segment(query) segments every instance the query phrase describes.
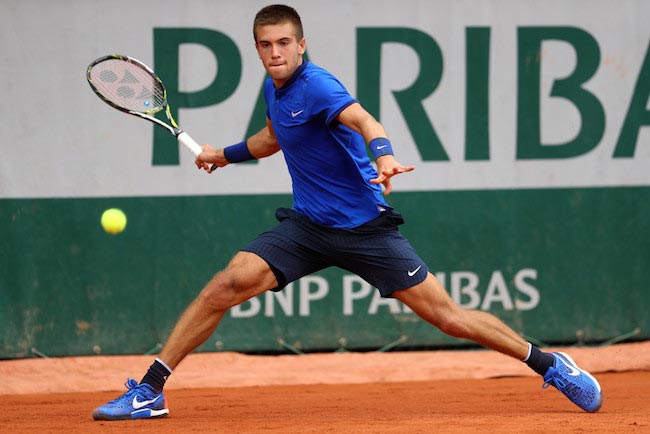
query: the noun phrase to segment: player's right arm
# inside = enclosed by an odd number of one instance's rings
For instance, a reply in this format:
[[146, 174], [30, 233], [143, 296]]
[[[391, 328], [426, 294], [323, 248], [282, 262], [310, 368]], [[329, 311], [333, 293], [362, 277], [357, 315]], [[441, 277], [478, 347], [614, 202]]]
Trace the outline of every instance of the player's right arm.
[[231, 146], [223, 149], [219, 149], [207, 144], [202, 145], [202, 152], [196, 159], [195, 163], [199, 169], [203, 169], [211, 173], [211, 166], [223, 167], [231, 163], [263, 158], [272, 155], [280, 150], [270, 119], [266, 118], [266, 126], [243, 142]]

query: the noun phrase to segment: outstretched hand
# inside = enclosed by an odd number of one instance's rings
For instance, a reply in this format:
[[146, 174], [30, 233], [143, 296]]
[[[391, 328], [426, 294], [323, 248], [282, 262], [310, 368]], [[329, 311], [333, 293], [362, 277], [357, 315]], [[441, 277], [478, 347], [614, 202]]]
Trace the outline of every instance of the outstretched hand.
[[384, 195], [388, 195], [392, 190], [391, 179], [393, 176], [401, 173], [413, 171], [416, 166], [403, 166], [391, 155], [385, 155], [380, 157], [376, 160], [378, 177], [370, 180], [371, 183], [376, 184], [382, 184], [384, 187]]

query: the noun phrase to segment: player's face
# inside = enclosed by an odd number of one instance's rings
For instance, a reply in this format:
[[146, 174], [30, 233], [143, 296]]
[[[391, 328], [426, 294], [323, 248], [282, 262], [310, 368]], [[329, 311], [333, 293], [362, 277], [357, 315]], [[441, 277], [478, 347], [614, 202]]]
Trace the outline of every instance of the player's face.
[[267, 72], [272, 79], [276, 88], [280, 88], [293, 74], [302, 63], [302, 55], [304, 54], [306, 44], [304, 38], [299, 41], [296, 36], [294, 27], [292, 23], [288, 22], [275, 25], [267, 25], [261, 26], [256, 29], [256, 47], [258, 54]]

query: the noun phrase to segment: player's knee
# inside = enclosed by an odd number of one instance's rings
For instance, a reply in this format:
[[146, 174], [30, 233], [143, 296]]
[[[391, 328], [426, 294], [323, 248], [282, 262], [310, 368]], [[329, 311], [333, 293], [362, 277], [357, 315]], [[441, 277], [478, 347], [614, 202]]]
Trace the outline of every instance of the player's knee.
[[223, 312], [239, 303], [237, 298], [238, 288], [237, 281], [232, 273], [222, 272], [215, 276], [206, 286], [199, 295], [199, 302], [203, 304], [211, 310], [218, 312]]

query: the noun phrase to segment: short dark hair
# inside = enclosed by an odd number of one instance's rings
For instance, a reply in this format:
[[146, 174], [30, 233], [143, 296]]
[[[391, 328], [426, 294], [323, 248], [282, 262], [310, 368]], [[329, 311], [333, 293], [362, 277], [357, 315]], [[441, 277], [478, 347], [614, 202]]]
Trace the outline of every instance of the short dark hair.
[[256, 15], [254, 20], [253, 31], [255, 41], [257, 42], [256, 31], [260, 26], [281, 24], [287, 22], [289, 22], [293, 24], [298, 41], [302, 40], [304, 36], [301, 18], [295, 9], [289, 6], [278, 4], [263, 7]]

